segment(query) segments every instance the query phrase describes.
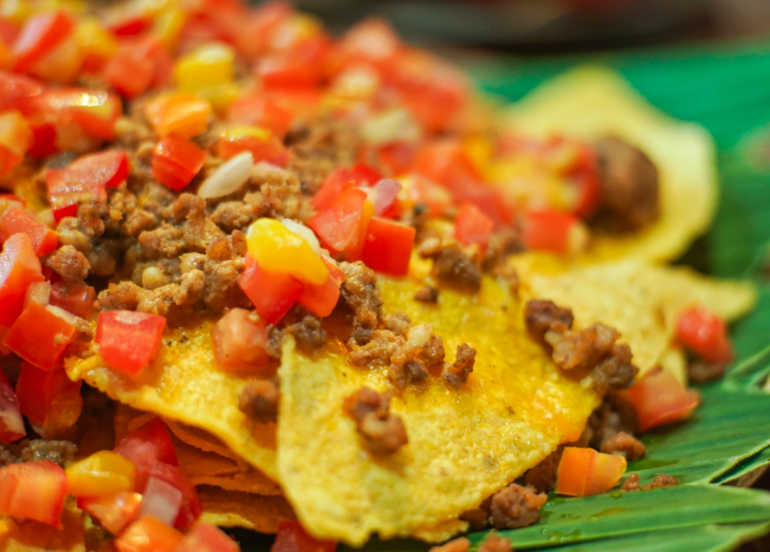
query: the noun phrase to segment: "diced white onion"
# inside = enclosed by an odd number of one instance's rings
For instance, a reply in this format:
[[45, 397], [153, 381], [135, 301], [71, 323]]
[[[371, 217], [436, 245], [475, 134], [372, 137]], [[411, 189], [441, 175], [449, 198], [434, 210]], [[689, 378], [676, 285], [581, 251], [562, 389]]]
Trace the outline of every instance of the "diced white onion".
[[265, 161], [260, 161], [254, 165], [252, 172], [252, 178], [258, 182], [270, 179], [271, 178], [281, 178], [288, 179], [291, 175], [287, 170], [283, 168]]
[[48, 305], [50, 300], [51, 286], [47, 280], [42, 282], [35, 282], [29, 285], [26, 294], [25, 303], [34, 302], [44, 306]]
[[163, 522], [169, 525], [173, 525], [181, 507], [183, 499], [182, 493], [179, 489], [160, 479], [155, 477], [150, 477], [144, 490], [140, 511], [140, 517], [146, 515], [150, 515]]
[[228, 195], [237, 191], [245, 184], [251, 175], [254, 165], [252, 154], [249, 152], [243, 152], [228, 160], [214, 170], [201, 185], [198, 191], [198, 195], [205, 199], [216, 198]]
[[286, 218], [281, 218], [280, 221], [289, 231], [304, 239], [311, 247], [315, 252], [320, 253], [321, 251], [321, 246], [316, 236], [312, 230], [306, 226], [294, 220]]
[[376, 145], [397, 141], [417, 141], [420, 137], [420, 130], [411, 115], [407, 110], [399, 108], [394, 108], [373, 116], [362, 125], [361, 129], [361, 133], [363, 137], [368, 143]]

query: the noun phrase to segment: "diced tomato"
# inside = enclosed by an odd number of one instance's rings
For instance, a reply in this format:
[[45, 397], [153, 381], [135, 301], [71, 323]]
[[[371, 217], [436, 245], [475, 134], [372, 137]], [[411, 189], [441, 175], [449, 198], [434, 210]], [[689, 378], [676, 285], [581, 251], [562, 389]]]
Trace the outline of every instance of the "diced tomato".
[[218, 156], [224, 159], [228, 159], [244, 151], [251, 152], [254, 163], [264, 161], [278, 166], [285, 167], [288, 163], [291, 156], [290, 152], [277, 137], [271, 135], [264, 138], [244, 135], [237, 137], [221, 137], [217, 143], [217, 150]]
[[58, 281], [51, 284], [50, 304], [57, 306], [77, 316], [84, 318], [88, 318], [94, 309], [94, 301], [96, 297], [96, 293], [94, 287], [83, 284], [73, 284], [62, 281]]
[[311, 201], [314, 208], [318, 211], [323, 210], [330, 206], [339, 195], [345, 190], [352, 187], [359, 187], [364, 186], [369, 187], [374, 186], [383, 178], [380, 173], [364, 164], [358, 164], [348, 168], [339, 168], [334, 170], [325, 180], [322, 186], [316, 193]]
[[11, 443], [20, 439], [26, 435], [24, 424], [21, 413], [18, 399], [13, 389], [7, 379], [3, 371], [0, 368], [0, 442], [5, 443]]
[[35, 251], [38, 256], [44, 256], [56, 249], [58, 242], [58, 236], [56, 232], [49, 228], [37, 219], [33, 212], [23, 208], [11, 207], [3, 212], [0, 216], [0, 241], [4, 241], [14, 234], [19, 233], [24, 233], [29, 236]]
[[522, 225], [522, 239], [527, 249], [545, 250], [557, 253], [567, 253], [569, 248], [570, 233], [578, 221], [573, 215], [556, 211], [545, 210], [543, 211], [531, 211], [526, 213]]
[[183, 536], [179, 531], [150, 516], [145, 516], [134, 522], [114, 541], [114, 545], [118, 552], [174, 552], [182, 541]]
[[26, 363], [22, 363], [21, 369], [16, 385], [16, 392], [22, 413], [32, 422], [38, 426], [44, 434], [51, 433], [56, 433], [70, 427], [76, 423], [82, 409], [82, 398], [80, 392], [81, 382], [71, 382], [62, 368], [46, 372]]
[[329, 271], [329, 276], [324, 284], [316, 285], [305, 283], [302, 292], [297, 301], [302, 305], [310, 312], [321, 318], [329, 316], [336, 306], [340, 293], [340, 285], [345, 280], [345, 275], [332, 261], [328, 260], [322, 256], [322, 259]]
[[192, 94], [181, 92], [163, 94], [153, 99], [146, 104], [145, 111], [147, 117], [157, 134], [163, 136], [173, 134], [183, 138], [189, 138], [199, 135], [206, 130], [212, 110], [209, 102]]
[[97, 321], [95, 340], [101, 356], [109, 366], [127, 374], [135, 375], [147, 368], [159, 350], [166, 325], [166, 320], [163, 316], [147, 313], [123, 310], [100, 311]]
[[31, 157], [39, 159], [56, 153], [59, 150], [56, 142], [57, 134], [55, 124], [42, 121], [32, 120], [30, 126], [32, 138], [27, 154]]
[[582, 447], [564, 447], [562, 456], [557, 471], [556, 493], [571, 496], [587, 496], [605, 492], [615, 487], [626, 470], [626, 458], [620, 455], [601, 453], [592, 448]]
[[[92, 90], [80, 88], [65, 88], [48, 88], [35, 103], [36, 113], [52, 119], [58, 125], [76, 125], [87, 135], [100, 140], [113, 139], [115, 123], [121, 112], [121, 106], [120, 99], [115, 95], [102, 90]], [[59, 144], [65, 149], [64, 144]]]
[[251, 256], [247, 256], [245, 269], [239, 278], [238, 284], [254, 305], [257, 312], [266, 323], [277, 323], [297, 301], [303, 290], [303, 284], [299, 281], [287, 274], [269, 272], [260, 268]]
[[254, 313], [240, 308], [232, 308], [212, 327], [212, 339], [215, 359], [219, 367], [227, 371], [255, 373], [259, 377], [271, 377], [275, 370], [271, 363], [266, 351], [267, 343], [267, 332], [265, 322]]
[[82, 201], [104, 201], [106, 197], [106, 187], [116, 188], [128, 177], [129, 165], [127, 154], [122, 150], [109, 150], [103, 152], [85, 155], [79, 158], [65, 168], [47, 170], [46, 177], [48, 199], [54, 209], [61, 209], [78, 203]]
[[369, 223], [362, 255], [362, 259], [365, 264], [376, 271], [397, 276], [402, 276], [407, 274], [416, 232], [415, 227], [379, 217], [372, 217]]
[[151, 466], [149, 475], [167, 483], [179, 490], [182, 495], [182, 502], [177, 516], [173, 523], [174, 527], [184, 530], [191, 526], [201, 515], [202, 509], [195, 489], [191, 484], [179, 466], [159, 462]]
[[135, 44], [127, 44], [121, 48], [105, 65], [103, 72], [104, 77], [108, 84], [123, 96], [129, 98], [133, 98], [143, 93], [149, 89], [152, 83], [155, 70], [154, 60], [147, 57], [145, 52], [138, 51]]
[[76, 202], [72, 204], [63, 206], [64, 207], [54, 208], [52, 209], [52, 213], [57, 224], [64, 218], [69, 217], [76, 217], [78, 210], [79, 206]]
[[76, 503], [79, 507], [97, 520], [101, 526], [114, 535], [118, 535], [132, 522], [137, 518], [142, 500], [142, 494], [128, 491], [100, 497], [79, 497]]
[[378, 68], [382, 68], [395, 57], [402, 48], [401, 42], [398, 36], [387, 23], [379, 19], [367, 19], [352, 26], [345, 34], [339, 42], [339, 62], [342, 67], [347, 67], [363, 63], [372, 65]]
[[398, 176], [404, 174], [413, 166], [416, 154], [416, 149], [415, 145], [409, 142], [397, 141], [380, 146], [377, 150], [376, 154], [380, 165], [386, 167], [390, 175]]
[[123, 9], [123, 13], [112, 13], [107, 26], [108, 30], [115, 35], [120, 37], [140, 35], [151, 27], [153, 20], [149, 13], [143, 13], [137, 10], [132, 10], [130, 4], [127, 9]]
[[140, 516], [151, 516], [169, 525], [173, 525], [174, 521], [179, 514], [183, 499], [181, 491], [172, 485], [158, 478], [150, 476], [142, 494], [143, 498], [140, 510]]
[[270, 552], [335, 552], [337, 543], [333, 541], [323, 541], [316, 539], [307, 533], [301, 525], [295, 521], [281, 521], [279, 524], [276, 538]]
[[34, 520], [57, 527], [61, 526], [60, 519], [66, 493], [66, 479], [65, 474], [61, 467], [50, 461], [37, 461], [12, 464], [0, 468], [0, 513], [18, 518]]
[[9, 327], [22, 311], [27, 287], [32, 283], [44, 280], [40, 263], [31, 240], [27, 234], [17, 233], [6, 239], [0, 257], [0, 326]]
[[578, 196], [573, 212], [582, 218], [587, 218], [594, 214], [598, 206], [600, 195], [600, 186], [596, 155], [594, 151], [584, 144], [578, 144], [578, 158], [575, 164], [571, 169], [568, 174], [572, 179], [574, 184], [578, 189]]
[[228, 120], [244, 124], [248, 124], [269, 129], [277, 137], [282, 138], [290, 128], [293, 118], [292, 113], [283, 107], [280, 102], [260, 95], [245, 95], [238, 99], [229, 106], [228, 113]]
[[360, 255], [363, 245], [366, 229], [374, 207], [367, 199], [367, 194], [362, 190], [355, 188], [346, 188], [324, 208], [318, 211], [308, 224], [316, 233], [324, 247], [328, 248], [334, 255], [345, 253], [348, 260], [356, 260]]
[[452, 204], [452, 198], [448, 191], [443, 187], [420, 175], [415, 175], [410, 178], [409, 195], [416, 205], [427, 207], [430, 216], [441, 217]]
[[261, 59], [257, 67], [257, 75], [265, 88], [278, 87], [297, 87], [301, 88], [312, 87], [321, 84], [325, 76], [325, 66], [324, 59], [330, 50], [330, 39], [321, 34], [306, 40], [287, 51], [266, 56]]
[[25, 24], [14, 44], [12, 49], [15, 60], [14, 70], [22, 72], [27, 70], [31, 65], [51, 51], [66, 37], [70, 34], [74, 26], [74, 21], [71, 15], [64, 10], [51, 13], [45, 13], [31, 17]]
[[29, 124], [19, 111], [15, 111], [0, 112], [0, 177], [9, 174], [16, 166], [20, 164], [32, 141], [32, 133]]
[[152, 160], [152, 172], [154, 178], [169, 188], [176, 191], [184, 189], [203, 166], [207, 156], [205, 151], [189, 140], [173, 136], [165, 136], [155, 147]]
[[62, 354], [76, 334], [76, 329], [69, 321], [56, 314], [49, 308], [33, 301], [26, 306], [21, 314], [10, 327], [3, 340], [4, 345], [23, 359], [40, 369], [49, 371], [57, 368]]
[[65, 471], [67, 478], [68, 492], [76, 497], [84, 496], [88, 497], [105, 496], [112, 496], [120, 492], [133, 491], [136, 468], [133, 463], [121, 455], [106, 449], [95, 453], [68, 466]]
[[687, 309], [680, 314], [677, 327], [677, 338], [679, 342], [702, 358], [706, 362], [717, 364], [723, 364], [729, 362], [732, 358], [732, 350], [728, 336], [725, 322], [719, 317], [705, 307], [699, 306], [694, 306]]
[[176, 550], [176, 552], [238, 552], [239, 548], [238, 544], [232, 540], [229, 536], [214, 526], [199, 520], [185, 536], [181, 543]]
[[4, 16], [0, 16], [0, 41], [6, 45], [12, 45], [20, 31], [20, 25], [12, 19]]
[[643, 431], [656, 427], [684, 420], [693, 412], [700, 402], [699, 394], [694, 390], [685, 388], [670, 372], [663, 370], [654, 370], [646, 374], [641, 378], [629, 389], [619, 393], [632, 404], [636, 413], [639, 429]]
[[455, 238], [463, 245], [478, 244], [483, 250], [486, 246], [494, 226], [494, 222], [480, 211], [474, 204], [465, 203], [459, 209], [455, 221], [454, 232]]
[[29, 69], [30, 73], [48, 82], [69, 83], [76, 79], [81, 69], [83, 61], [83, 53], [74, 34], [70, 33], [59, 42], [49, 51], [33, 63]]
[[3, 71], [0, 71], [0, 111], [13, 110], [18, 110], [25, 116], [30, 114], [34, 109], [37, 100], [42, 94], [44, 89], [42, 84], [37, 80], [21, 75]]
[[116, 445], [115, 451], [134, 463], [136, 468], [135, 487], [136, 491], [143, 491], [153, 465], [160, 463], [175, 465], [179, 464], [170, 434], [165, 424], [158, 417], [153, 419], [125, 436]]
[[388, 218], [398, 218], [401, 213], [401, 207], [398, 201], [398, 195], [401, 190], [401, 184], [394, 180], [385, 178], [379, 181], [374, 185], [374, 215], [381, 216]]

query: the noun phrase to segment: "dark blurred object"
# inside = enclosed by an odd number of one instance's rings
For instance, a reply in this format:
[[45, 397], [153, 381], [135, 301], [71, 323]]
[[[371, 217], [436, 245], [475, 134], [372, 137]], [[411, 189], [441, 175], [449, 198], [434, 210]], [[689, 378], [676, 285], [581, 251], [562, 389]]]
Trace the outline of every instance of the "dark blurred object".
[[365, 17], [378, 16], [389, 20], [408, 41], [419, 43], [506, 47], [521, 50], [567, 50], [625, 46], [713, 36], [744, 36], [770, 32], [770, 1], [764, 0], [525, 0], [439, 1], [423, 0], [404, 2], [388, 0], [376, 2], [360, 2], [353, 0], [297, 0], [296, 5], [319, 16], [333, 29], [340, 30]]

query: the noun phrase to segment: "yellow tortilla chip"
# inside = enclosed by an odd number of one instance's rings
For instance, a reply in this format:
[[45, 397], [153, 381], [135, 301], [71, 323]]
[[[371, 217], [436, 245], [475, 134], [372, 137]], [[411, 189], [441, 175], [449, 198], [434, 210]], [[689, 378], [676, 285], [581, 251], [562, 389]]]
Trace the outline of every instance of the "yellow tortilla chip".
[[191, 427], [181, 423], [171, 420], [167, 420], [167, 424], [172, 433], [182, 441], [204, 451], [210, 452], [238, 461], [238, 457], [218, 439], [202, 429]]
[[71, 358], [65, 363], [68, 376], [74, 380], [83, 380], [117, 400], [139, 410], [152, 412], [164, 417], [204, 429], [220, 438], [235, 454], [245, 459], [273, 479], [277, 478], [275, 443], [275, 424], [262, 424], [249, 420], [238, 408], [238, 397], [246, 380], [224, 372], [215, 365], [210, 336], [212, 321], [190, 321], [190, 326], [174, 328], [165, 334], [164, 343], [152, 365], [136, 380], [109, 368], [92, 347], [92, 355], [84, 359]]
[[[756, 301], [756, 290], [750, 282], [711, 279], [684, 267], [664, 267], [632, 260], [600, 264], [558, 272], [558, 263], [542, 255], [524, 255], [512, 260], [519, 273], [521, 293], [528, 298], [551, 299], [557, 304], [572, 308], [578, 327], [584, 327], [599, 321], [612, 326], [620, 332], [621, 340], [629, 344], [641, 374], [658, 365], [669, 351], [675, 335], [678, 318], [683, 309], [696, 304], [704, 305], [726, 320], [732, 320], [750, 310]], [[668, 366], [681, 373], [682, 365], [676, 358], [667, 358]]]
[[205, 522], [224, 527], [242, 527], [264, 533], [276, 533], [280, 521], [295, 519], [291, 507], [282, 496], [265, 496], [248, 493], [229, 491], [214, 487], [204, 486], [196, 489], [203, 509], [202, 518]]
[[384, 370], [356, 368], [348, 365], [340, 346], [331, 343], [311, 358], [297, 351], [291, 340], [285, 341], [280, 371], [281, 393], [278, 439], [278, 463], [281, 483], [302, 524], [317, 536], [343, 540], [354, 545], [362, 544], [375, 531], [383, 537], [424, 534], [422, 529], [453, 520], [549, 454], [557, 444], [577, 438], [600, 397], [588, 387], [566, 378], [524, 331], [521, 304], [513, 299], [505, 286], [485, 277], [480, 293], [472, 295], [442, 289], [438, 308], [411, 299], [421, 284], [413, 279], [395, 280], [382, 277], [380, 287], [385, 311], [403, 311], [416, 323], [428, 322], [443, 340], [450, 361], [458, 344], [468, 341], [477, 351], [474, 370], [465, 386], [453, 390], [439, 378], [432, 377], [424, 390], [411, 388], [391, 401], [391, 409], [403, 418], [410, 442], [390, 457], [371, 456], [361, 442], [352, 420], [342, 412], [343, 399], [364, 385], [377, 389], [390, 388]]
[[659, 170], [661, 189], [661, 212], [658, 220], [640, 231], [624, 235], [596, 235], [588, 251], [581, 260], [589, 262], [621, 258], [631, 258], [656, 261], [674, 258], [684, 252], [693, 239], [707, 228], [714, 214], [718, 195], [715, 162], [715, 149], [711, 137], [702, 127], [670, 118], [653, 107], [612, 70], [598, 67], [583, 67], [571, 71], [546, 83], [507, 111], [504, 126], [512, 131], [541, 136], [558, 133], [592, 140], [608, 133], [616, 134], [642, 149], [653, 161]]

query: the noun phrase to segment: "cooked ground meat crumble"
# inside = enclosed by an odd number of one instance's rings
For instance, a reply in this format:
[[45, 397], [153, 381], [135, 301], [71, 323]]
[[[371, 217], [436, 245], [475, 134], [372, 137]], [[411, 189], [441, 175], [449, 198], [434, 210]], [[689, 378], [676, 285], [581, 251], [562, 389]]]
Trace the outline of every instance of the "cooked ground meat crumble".
[[376, 455], [388, 455], [394, 453], [408, 442], [408, 439], [405, 426], [400, 416], [390, 412], [390, 397], [367, 387], [363, 387], [346, 399], [344, 405], [345, 412], [355, 421], [357, 430], [370, 450]]

